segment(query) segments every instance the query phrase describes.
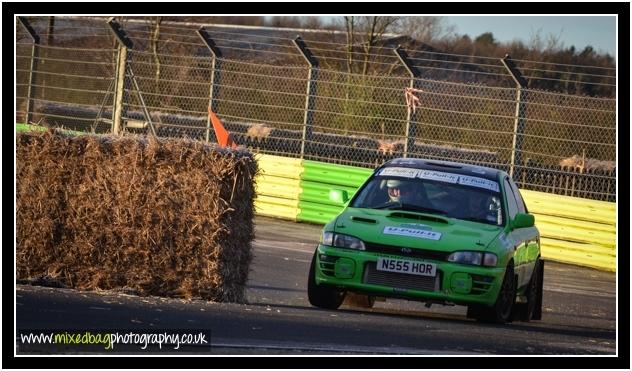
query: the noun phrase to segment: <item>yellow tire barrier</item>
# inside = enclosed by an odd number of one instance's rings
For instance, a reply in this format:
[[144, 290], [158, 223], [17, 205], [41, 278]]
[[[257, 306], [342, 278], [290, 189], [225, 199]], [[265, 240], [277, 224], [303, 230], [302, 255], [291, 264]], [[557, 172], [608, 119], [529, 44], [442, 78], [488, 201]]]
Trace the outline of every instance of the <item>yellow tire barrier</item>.
[[300, 178], [303, 170], [302, 161], [303, 160], [263, 154], [265, 155], [256, 155], [260, 171], [255, 179], [256, 183], [257, 197], [255, 200], [255, 212], [259, 215], [267, 216], [296, 221], [299, 213], [299, 194], [301, 193]]
[[541, 249], [542, 257], [547, 260], [551, 260], [563, 262], [614, 272], [616, 269], [616, 261], [615, 257], [608, 254], [603, 254], [570, 249], [567, 245], [561, 246], [544, 239], [541, 239]]
[[540, 222], [536, 216], [536, 225], [540, 232], [541, 236], [582, 243], [586, 243], [597, 244], [614, 249], [616, 242], [614, 233], [592, 231], [566, 225], [547, 223], [541, 221]]
[[553, 247], [566, 249], [570, 251], [582, 252], [604, 256], [608, 256], [614, 258], [617, 251], [613, 248], [587, 243], [568, 241], [545, 237], [541, 237], [541, 244], [544, 245]]
[[301, 189], [299, 180], [275, 176], [263, 175], [258, 175], [256, 178], [256, 184], [257, 194], [258, 194], [287, 199], [298, 199]]
[[255, 201], [255, 210], [256, 214], [266, 216], [296, 221], [299, 211], [298, 206], [299, 200], [284, 199], [262, 195], [258, 195]]
[[299, 179], [303, 170], [302, 160], [301, 159], [262, 154], [258, 154], [254, 156], [258, 162], [259, 168], [263, 175], [273, 176], [294, 179]]
[[523, 196], [530, 212], [566, 218], [615, 225], [615, 203], [609, 202], [591, 200], [559, 195], [550, 194], [525, 190], [520, 190]]
[[525, 190], [521, 191], [530, 213], [535, 214], [535, 222], [541, 234], [541, 245], [543, 258], [572, 264], [610, 271], [616, 271], [616, 203], [592, 200]]
[[556, 226], [568, 226], [582, 229], [586, 231], [591, 231], [606, 232], [614, 238], [616, 230], [615, 226], [608, 224], [591, 222], [580, 220], [571, 219], [552, 216], [536, 213], [529, 210], [535, 217], [537, 224], [544, 223], [552, 224]]

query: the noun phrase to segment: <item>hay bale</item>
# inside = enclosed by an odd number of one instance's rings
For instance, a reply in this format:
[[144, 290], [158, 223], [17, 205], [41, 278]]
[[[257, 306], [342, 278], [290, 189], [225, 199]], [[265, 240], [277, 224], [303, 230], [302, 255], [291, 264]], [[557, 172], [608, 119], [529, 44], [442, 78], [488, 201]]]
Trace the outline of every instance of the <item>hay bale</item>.
[[54, 130], [42, 133], [24, 132], [17, 136], [17, 279], [27, 279], [44, 275], [58, 277], [64, 286], [82, 289], [113, 289], [126, 287], [145, 295], [152, 295], [238, 302], [245, 301], [245, 286], [252, 257], [251, 243], [254, 238], [253, 216], [254, 178], [258, 170], [253, 156], [247, 152], [218, 149], [200, 142], [177, 139], [148, 139], [141, 137], [91, 136], [70, 137]]

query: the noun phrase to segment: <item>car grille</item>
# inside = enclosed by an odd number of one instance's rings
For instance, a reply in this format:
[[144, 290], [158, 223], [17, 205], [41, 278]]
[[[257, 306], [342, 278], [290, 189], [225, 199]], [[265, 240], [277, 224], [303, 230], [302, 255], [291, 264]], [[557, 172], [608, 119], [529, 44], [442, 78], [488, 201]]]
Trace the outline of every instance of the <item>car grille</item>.
[[441, 261], [446, 261], [450, 253], [437, 251], [427, 250], [397, 246], [385, 245], [367, 242], [365, 242], [365, 247], [366, 251], [396, 255], [404, 257], [418, 258], [423, 259], [429, 259]]
[[381, 271], [377, 270], [376, 263], [371, 262], [366, 264], [363, 280], [363, 283], [391, 287], [397, 289], [403, 289], [423, 291], [441, 291], [441, 271], [438, 271], [436, 277], [432, 277], [401, 273]]
[[476, 275], [472, 275], [472, 294], [476, 294], [481, 295], [487, 293], [491, 287], [493, 283], [493, 277], [488, 276]]
[[320, 257], [320, 266], [322, 273], [328, 276], [334, 277], [335, 275], [334, 270], [335, 272], [335, 264], [339, 257], [331, 256], [323, 254], [321, 254]]

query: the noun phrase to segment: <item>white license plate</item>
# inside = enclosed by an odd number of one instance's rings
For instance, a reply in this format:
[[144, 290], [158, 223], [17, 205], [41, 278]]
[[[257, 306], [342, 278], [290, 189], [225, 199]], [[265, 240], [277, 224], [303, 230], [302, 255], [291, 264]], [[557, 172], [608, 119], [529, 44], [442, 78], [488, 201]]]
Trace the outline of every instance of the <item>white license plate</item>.
[[410, 274], [435, 277], [436, 275], [436, 264], [424, 262], [416, 261], [402, 260], [379, 257], [377, 263], [377, 270], [384, 271]]

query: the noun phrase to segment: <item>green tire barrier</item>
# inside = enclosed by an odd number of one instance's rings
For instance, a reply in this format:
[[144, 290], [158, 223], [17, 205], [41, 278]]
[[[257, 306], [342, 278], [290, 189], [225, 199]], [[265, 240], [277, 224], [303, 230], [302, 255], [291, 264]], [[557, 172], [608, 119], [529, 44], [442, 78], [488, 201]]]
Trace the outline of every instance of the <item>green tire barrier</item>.
[[344, 186], [357, 188], [372, 174], [373, 170], [369, 169], [343, 165], [338, 165], [319, 162], [304, 160], [303, 163], [304, 171], [301, 178], [302, 180], [326, 184], [332, 184], [338, 186]]
[[[48, 130], [48, 128], [41, 126], [33, 125], [22, 123], [17, 123], [16, 126], [16, 133], [21, 132], [33, 130], [40, 131], [44, 131]], [[86, 134], [88, 133], [71, 130], [62, 129], [63, 132], [74, 135]]]
[[47, 130], [46, 128], [39, 126], [32, 125], [21, 123], [17, 123], [16, 126], [16, 132], [20, 132], [32, 130], [36, 130], [43, 131]]
[[301, 192], [299, 196], [299, 208], [298, 221], [310, 222], [320, 224], [325, 224], [342, 211], [343, 206], [332, 202], [329, 198], [329, 193], [331, 189], [338, 189], [348, 191], [350, 197], [354, 195], [356, 191], [369, 176], [373, 171], [369, 169], [341, 165], [337, 165], [305, 160], [303, 163], [304, 170], [301, 176]]

